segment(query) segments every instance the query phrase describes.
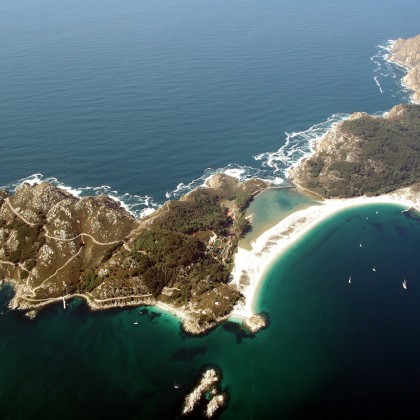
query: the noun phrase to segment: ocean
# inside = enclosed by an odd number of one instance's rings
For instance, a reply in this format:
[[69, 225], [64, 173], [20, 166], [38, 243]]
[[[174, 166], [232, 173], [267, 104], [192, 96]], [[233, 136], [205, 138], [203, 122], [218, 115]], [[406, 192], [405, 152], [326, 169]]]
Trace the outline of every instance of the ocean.
[[[219, 170], [246, 179], [255, 175], [285, 185], [287, 168], [310, 150], [311, 141], [323, 134], [330, 126], [355, 110], [381, 114], [397, 103], [409, 101], [409, 93], [399, 85], [404, 71], [385, 60], [389, 40], [417, 35], [420, 12], [418, 1], [311, 1], [271, 0], [264, 1], [102, 0], [56, 2], [52, 0], [3, 0], [0, 5], [0, 185], [12, 190], [22, 181], [50, 180], [80, 195], [106, 193], [123, 201], [132, 214], [141, 215], [203, 183], [204, 179]], [[283, 418], [343, 418], [370, 413], [378, 418], [380, 407], [407, 415], [414, 410], [418, 385], [417, 289], [419, 224], [400, 215], [401, 208], [381, 205], [378, 220], [366, 223], [365, 215], [373, 209], [357, 209], [330, 219], [287, 252], [266, 275], [259, 305], [270, 317], [270, 327], [252, 339], [241, 336], [234, 324], [227, 324], [200, 338], [185, 337], [176, 318], [151, 308], [90, 313], [82, 301], [74, 301], [65, 312], [60, 305], [48, 307], [34, 322], [6, 309], [11, 290], [5, 286], [0, 292], [0, 407], [3, 418], [163, 418], [176, 418], [183, 396], [207, 364], [219, 366], [231, 400], [220, 418], [264, 418], [279, 412]], [[271, 198], [273, 206], [285, 214], [306, 201], [280, 192]], [[262, 214], [266, 204], [255, 203], [259, 227], [274, 220], [275, 214]], [[366, 242], [361, 255], [354, 241]], [[400, 284], [406, 276], [409, 287], [405, 292]], [[354, 278], [350, 289], [346, 279]]]

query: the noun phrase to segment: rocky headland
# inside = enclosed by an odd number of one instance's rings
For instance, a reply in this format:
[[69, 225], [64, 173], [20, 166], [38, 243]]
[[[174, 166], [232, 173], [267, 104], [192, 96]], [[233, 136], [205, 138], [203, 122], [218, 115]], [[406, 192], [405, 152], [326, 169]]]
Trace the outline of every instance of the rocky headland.
[[420, 156], [419, 149], [420, 127], [420, 105], [397, 105], [384, 117], [372, 116], [365, 113], [355, 113], [349, 118], [337, 124], [315, 145], [313, 154], [302, 161], [290, 171], [290, 177], [292, 181], [303, 189], [314, 193], [323, 198], [347, 198], [363, 196], [376, 196], [394, 191], [400, 188], [410, 186], [420, 182]]
[[391, 49], [391, 54], [389, 58], [392, 61], [406, 68], [408, 72], [406, 76], [403, 79], [403, 84], [409, 89], [413, 91], [412, 98], [413, 102], [420, 103], [420, 34], [412, 38], [396, 40]]

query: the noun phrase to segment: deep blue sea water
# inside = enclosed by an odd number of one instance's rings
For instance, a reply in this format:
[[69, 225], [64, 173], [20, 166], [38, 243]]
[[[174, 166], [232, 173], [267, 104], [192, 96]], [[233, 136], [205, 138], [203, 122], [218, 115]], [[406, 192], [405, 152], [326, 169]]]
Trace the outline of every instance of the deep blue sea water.
[[259, 154], [277, 151], [286, 141], [286, 133], [298, 133], [339, 113], [384, 111], [407, 97], [398, 84], [401, 71], [394, 68], [387, 77], [380, 76], [383, 94], [373, 80], [379, 67], [370, 59], [387, 40], [415, 35], [419, 30], [420, 8], [417, 1], [353, 1], [231, 0], [123, 0], [67, 0], [2, 0], [0, 7], [0, 185], [12, 185], [20, 179], [39, 173], [73, 187], [108, 186], [122, 194], [154, 197], [155, 203], [163, 203], [166, 193], [203, 176], [206, 168], [249, 167], [242, 175], [257, 174], [268, 177], [282, 177], [285, 167], [299, 156], [292, 155], [277, 173], [253, 158]]
[[[309, 150], [309, 141], [324, 132], [331, 123], [354, 111], [382, 112], [409, 97], [399, 84], [403, 71], [384, 62], [386, 41], [419, 33], [420, 7], [418, 1], [373, 1], [211, 0], [65, 0], [1, 0], [0, 13], [0, 184], [12, 188], [23, 178], [38, 179], [53, 178], [83, 194], [106, 192], [123, 199], [136, 213], [188, 190], [220, 167], [242, 177], [260, 176], [281, 182], [286, 168]], [[165, 314], [155, 318], [136, 309], [91, 314], [82, 303], [74, 301], [66, 312], [58, 305], [46, 309], [34, 323], [6, 309], [10, 289], [0, 291], [0, 410], [2, 418], [175, 418], [183, 396], [205, 364], [220, 365], [231, 399], [222, 419], [269, 418], [280, 412], [283, 418], [383, 418], [381, 407], [396, 418], [406, 418], [415, 408], [419, 391], [418, 278], [419, 225], [402, 217], [399, 208], [384, 206], [376, 224], [365, 223], [366, 209], [335, 217], [293, 248], [268, 274], [259, 306], [270, 314], [271, 326], [254, 339], [241, 340], [222, 326], [203, 338], [182, 336], [177, 319]], [[363, 236], [365, 244], [363, 256], [354, 245]], [[410, 283], [405, 295], [400, 281], [406, 276]], [[351, 273], [354, 279], [350, 290], [346, 281]], [[370, 268], [376, 264], [378, 279]]]

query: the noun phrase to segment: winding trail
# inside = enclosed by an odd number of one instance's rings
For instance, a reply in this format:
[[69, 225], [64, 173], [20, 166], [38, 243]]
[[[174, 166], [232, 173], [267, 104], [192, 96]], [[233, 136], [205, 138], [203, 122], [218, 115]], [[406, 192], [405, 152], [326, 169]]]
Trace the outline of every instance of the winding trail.
[[69, 264], [72, 260], [78, 256], [83, 248], [84, 247], [80, 247], [77, 253], [75, 254], [66, 261], [63, 265], [56, 269], [56, 271], [51, 275], [42, 281], [40, 285], [37, 286], [31, 290], [32, 295], [34, 295], [36, 290], [42, 287], [44, 284], [46, 282], [53, 277], [62, 269]]
[[44, 224], [43, 228], [46, 232], [45, 237], [55, 240], [65, 242], [70, 242], [76, 240], [77, 238], [85, 236], [85, 237], [89, 237], [95, 244], [103, 246], [112, 245], [116, 244], [120, 242], [120, 240], [116, 241], [106, 242], [101, 242], [97, 240], [91, 235], [87, 233], [81, 233], [72, 238], [66, 238], [66, 239], [58, 237], [55, 237], [49, 234], [47, 229], [45, 225]]
[[11, 265], [15, 267], [18, 266], [23, 270], [27, 272], [29, 272], [29, 271], [23, 264], [19, 262], [20, 263], [14, 263], [9, 261], [1, 260], [0, 259], [0, 264], [4, 264]]
[[32, 223], [30, 222], [24, 217], [17, 212], [10, 202], [9, 197], [8, 197], [3, 201], [7, 203], [11, 211], [17, 216], [24, 222], [28, 225], [33, 227], [37, 225], [36, 223]]

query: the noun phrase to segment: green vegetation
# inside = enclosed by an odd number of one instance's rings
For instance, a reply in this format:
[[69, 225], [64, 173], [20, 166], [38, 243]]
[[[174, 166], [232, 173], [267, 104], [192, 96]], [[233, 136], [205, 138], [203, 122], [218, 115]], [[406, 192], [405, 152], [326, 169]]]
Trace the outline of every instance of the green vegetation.
[[96, 288], [101, 282], [100, 278], [93, 272], [89, 270], [83, 275], [79, 289], [82, 292], [90, 292]]
[[159, 230], [155, 229], [143, 231], [137, 238], [134, 249], [130, 256], [133, 263], [131, 274], [140, 276], [149, 290], [154, 296], [158, 296], [164, 287], [174, 282], [179, 278], [184, 278], [183, 283], [193, 280], [198, 281], [202, 279], [212, 282], [227, 281], [229, 272], [222, 263], [210, 257], [206, 252], [206, 246], [200, 241], [192, 236], [167, 230]]
[[29, 226], [15, 218], [12, 224], [7, 227], [16, 231], [17, 248], [8, 254], [8, 256], [10, 261], [14, 263], [29, 261], [30, 268], [34, 265], [34, 261], [39, 250], [44, 242], [44, 237], [41, 233], [42, 225]]
[[[389, 118], [375, 118], [368, 116], [344, 121], [341, 127], [342, 132], [350, 138], [355, 137], [361, 141], [357, 144], [344, 145], [344, 150], [335, 150], [332, 156], [323, 152], [317, 153], [305, 162], [304, 186], [324, 196], [331, 197], [350, 197], [364, 195], [378, 195], [390, 192], [399, 188], [412, 185], [420, 181], [420, 105], [401, 106], [397, 111], [392, 111]], [[327, 167], [326, 161], [327, 157], [334, 162]], [[360, 148], [356, 153], [361, 157], [355, 158], [354, 147]], [[347, 158], [352, 155], [351, 161]]]
[[238, 207], [240, 211], [244, 211], [249, 205], [253, 199], [253, 195], [245, 192], [246, 191], [239, 191], [237, 195], [235, 200]]
[[222, 208], [220, 204], [220, 197], [214, 190], [201, 188], [193, 192], [184, 200], [170, 202], [168, 211], [164, 213], [155, 221], [154, 226], [164, 229], [180, 232], [186, 234], [191, 234], [200, 230], [213, 230], [218, 233], [222, 233], [232, 223], [228, 217], [226, 209]]

